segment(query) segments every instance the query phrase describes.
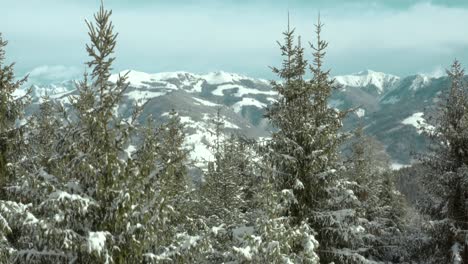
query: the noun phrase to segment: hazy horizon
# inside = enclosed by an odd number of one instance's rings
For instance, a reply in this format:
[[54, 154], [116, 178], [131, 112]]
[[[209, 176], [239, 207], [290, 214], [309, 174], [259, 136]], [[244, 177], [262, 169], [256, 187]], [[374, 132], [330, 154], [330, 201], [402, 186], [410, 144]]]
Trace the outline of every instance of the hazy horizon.
[[[468, 34], [462, 34], [457, 28], [459, 24], [468, 23], [468, 5], [462, 1], [394, 1], [390, 0], [368, 1], [305, 1], [205, 1], [199, 4], [189, 0], [165, 2], [157, 1], [118, 1], [104, 1], [106, 8], [113, 10], [113, 19], [118, 36], [115, 71], [130, 69], [152, 73], [170, 71], [185, 71], [197, 73], [216, 71], [234, 72], [254, 77], [269, 79], [274, 78], [268, 66], [277, 66], [280, 62], [280, 52], [275, 41], [282, 40], [282, 33], [286, 27], [288, 9], [291, 17], [291, 22], [304, 41], [313, 41], [313, 31], [319, 11], [325, 24], [323, 37], [330, 42], [325, 66], [332, 68], [332, 75], [348, 74], [368, 69], [403, 76], [419, 73], [439, 75], [456, 58], [467, 64]], [[16, 62], [16, 71], [21, 75], [28, 73], [48, 75], [56, 80], [79, 78], [85, 69], [84, 62], [88, 60], [84, 47], [88, 40], [85, 19], [91, 19], [101, 3], [97, 0], [79, 1], [75, 0], [64, 2], [56, 0], [10, 1], [0, 0], [7, 13], [0, 18], [0, 26], [4, 39], [8, 40], [7, 59]]]

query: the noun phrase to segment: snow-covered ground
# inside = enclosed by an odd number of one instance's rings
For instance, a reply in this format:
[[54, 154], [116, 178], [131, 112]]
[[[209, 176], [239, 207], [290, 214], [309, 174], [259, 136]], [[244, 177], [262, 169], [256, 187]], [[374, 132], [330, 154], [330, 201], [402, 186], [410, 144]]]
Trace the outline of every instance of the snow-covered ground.
[[431, 125], [427, 124], [425, 119], [423, 118], [424, 114], [423, 112], [417, 112], [403, 120], [401, 123], [405, 125], [409, 125], [414, 126], [417, 130], [420, 135], [424, 130], [431, 131], [435, 128]]
[[239, 113], [241, 112], [244, 106], [254, 106], [258, 108], [262, 109], [267, 107], [267, 105], [255, 99], [251, 98], [242, 98], [242, 100], [234, 104], [232, 107], [234, 111], [234, 112]]

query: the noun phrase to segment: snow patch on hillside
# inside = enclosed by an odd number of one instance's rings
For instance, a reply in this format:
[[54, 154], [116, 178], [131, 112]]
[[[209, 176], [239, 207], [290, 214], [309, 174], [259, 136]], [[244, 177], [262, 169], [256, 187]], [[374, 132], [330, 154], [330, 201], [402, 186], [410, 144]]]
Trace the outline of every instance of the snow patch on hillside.
[[410, 87], [411, 90], [415, 91], [430, 84], [431, 83], [431, 79], [428, 76], [419, 74], [416, 77], [413, 81]]
[[249, 88], [242, 86], [240, 86], [238, 91], [235, 95], [239, 97], [243, 97], [244, 95], [257, 94], [268, 95], [275, 96], [278, 94], [274, 91], [265, 91]]
[[358, 117], [361, 118], [365, 116], [365, 109], [359, 108], [355, 111], [355, 112]]
[[202, 86], [205, 81], [203, 80], [199, 80], [193, 87], [193, 89], [189, 90], [186, 91], [194, 93], [196, 92], [197, 93], [201, 93], [202, 91]]
[[401, 123], [405, 125], [409, 125], [414, 126], [417, 130], [418, 134], [420, 134], [425, 130], [431, 131], [435, 128], [431, 125], [427, 124], [425, 119], [423, 118], [424, 114], [423, 112], [417, 112], [402, 121]]
[[220, 105], [215, 103], [209, 102], [209, 101], [194, 97], [192, 98], [197, 102], [199, 102], [195, 104], [197, 104], [205, 106], [214, 107], [218, 107], [222, 105]]
[[391, 169], [394, 170], [399, 170], [403, 168], [409, 167], [412, 165], [404, 164], [397, 163], [396, 162], [391, 164]]
[[146, 100], [154, 99], [153, 98], [165, 95], [167, 94], [166, 92], [162, 92], [146, 91], [142, 91], [134, 90], [124, 94], [129, 98], [135, 101]]
[[[215, 138], [214, 134], [209, 124], [202, 121], [198, 122], [189, 117], [185, 116], [180, 116], [181, 121], [185, 126], [194, 130], [194, 132], [186, 136], [184, 144], [185, 147], [190, 150], [190, 158], [194, 161], [197, 166], [202, 167], [206, 164], [205, 161], [210, 161], [214, 159], [214, 157], [207, 143], [208, 142], [214, 142]], [[210, 119], [204, 116], [205, 121]]]
[[[195, 165], [203, 169], [206, 164], [206, 161], [210, 161], [214, 160], [214, 156], [208, 144], [215, 141], [214, 124], [213, 126], [212, 121], [215, 117], [215, 115], [204, 113], [201, 120], [197, 121], [187, 116], [180, 116], [181, 123], [185, 124], [185, 127], [192, 131], [187, 134], [184, 144], [184, 147], [190, 151], [190, 159], [195, 162]], [[224, 116], [222, 120], [224, 128], [231, 129], [240, 129], [240, 127], [226, 119]], [[223, 133], [221, 136], [221, 140], [225, 139], [226, 137]], [[163, 116], [170, 114], [168, 113], [164, 113]]]
[[242, 98], [242, 100], [234, 104], [232, 107], [234, 111], [234, 112], [239, 113], [241, 112], [243, 107], [246, 106], [254, 106], [258, 108], [262, 109], [267, 107], [267, 105], [255, 99], [251, 98]]

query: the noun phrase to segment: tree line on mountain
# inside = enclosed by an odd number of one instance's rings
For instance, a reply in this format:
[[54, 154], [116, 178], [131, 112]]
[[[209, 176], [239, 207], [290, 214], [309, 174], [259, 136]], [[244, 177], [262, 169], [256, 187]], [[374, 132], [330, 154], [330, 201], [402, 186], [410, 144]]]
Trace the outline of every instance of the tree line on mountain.
[[[432, 139], [431, 151], [421, 156], [419, 165], [396, 172], [390, 171], [390, 160], [381, 144], [373, 138], [365, 135], [362, 127], [350, 132], [343, 132], [342, 121], [353, 110], [341, 111], [328, 105], [328, 99], [336, 88], [328, 70], [323, 65], [328, 43], [321, 38], [322, 24], [319, 19], [315, 29], [315, 42], [310, 45], [313, 57], [311, 63], [305, 59], [305, 49], [289, 25], [279, 46], [283, 59], [281, 67], [272, 69], [281, 81], [270, 82], [280, 97], [268, 108], [265, 116], [275, 129], [270, 139], [258, 141], [224, 133], [221, 112], [213, 121], [213, 141], [208, 143], [214, 158], [206, 161], [202, 183], [195, 183], [187, 172], [190, 167], [189, 152], [185, 146], [185, 129], [177, 112], [171, 111], [161, 126], [151, 117], [140, 125], [138, 117], [145, 105], [137, 103], [131, 116], [123, 119], [118, 113], [119, 104], [128, 85], [126, 75], [122, 75], [114, 82], [109, 82], [117, 36], [111, 21], [111, 12], [101, 7], [91, 22], [87, 22], [90, 43], [85, 47], [89, 56], [88, 71], [77, 85], [77, 95], [69, 96], [70, 106], [65, 106], [46, 96], [34, 114], [25, 117], [24, 110], [29, 103], [29, 94], [19, 97], [14, 94], [27, 80], [15, 78], [13, 64], [5, 64], [5, 41], [0, 37], [0, 263], [396, 263], [468, 263], [467, 227], [468, 223], [468, 98], [463, 81], [464, 71], [456, 61], [449, 72], [452, 84], [433, 121], [434, 128], [424, 131]], [[409, 199], [397, 191], [398, 179], [413, 177], [421, 180], [421, 194]], [[341, 148], [345, 142], [351, 146], [349, 155], [342, 155]], [[313, 75], [309, 81], [304, 78], [308, 71]], [[127, 151], [134, 143], [136, 152]]]

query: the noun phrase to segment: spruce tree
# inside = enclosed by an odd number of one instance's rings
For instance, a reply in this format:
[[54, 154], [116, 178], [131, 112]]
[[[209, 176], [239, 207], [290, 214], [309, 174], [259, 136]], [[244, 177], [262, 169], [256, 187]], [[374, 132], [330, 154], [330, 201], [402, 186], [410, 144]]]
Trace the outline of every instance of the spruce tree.
[[[285, 41], [280, 47], [284, 58], [282, 69], [273, 68], [273, 72], [281, 78], [283, 82], [272, 82], [273, 87], [279, 94], [279, 99], [269, 107], [266, 115], [274, 127], [278, 129], [273, 135], [269, 147], [269, 155], [274, 172], [272, 176], [275, 180], [278, 190], [291, 196], [292, 201], [285, 215], [289, 217], [297, 225], [306, 220], [317, 233], [317, 239], [320, 245], [320, 261], [340, 263], [354, 262], [358, 263], [364, 260], [359, 251], [364, 230], [357, 222], [357, 216], [354, 209], [358, 202], [356, 197], [350, 189], [349, 182], [341, 178], [338, 172], [341, 168], [338, 158], [340, 146], [347, 136], [340, 132], [342, 121], [346, 113], [330, 107], [327, 104], [333, 90], [333, 81], [330, 77], [330, 71], [323, 70], [323, 61], [328, 43], [321, 39], [322, 24], [319, 19], [316, 29], [316, 44], [310, 44], [313, 51], [313, 59], [312, 64], [308, 64], [303, 55], [304, 51], [299, 38], [298, 44], [294, 44], [294, 31], [289, 28], [284, 34]], [[309, 81], [303, 79], [308, 65], [313, 78]]]
[[354, 140], [351, 145], [351, 155], [348, 161], [346, 171], [343, 172], [354, 185], [352, 189], [359, 199], [360, 205], [356, 210], [360, 218], [364, 220], [363, 225], [369, 233], [364, 239], [364, 245], [368, 249], [365, 255], [373, 260], [384, 261], [395, 261], [399, 259], [402, 243], [401, 244], [404, 221], [404, 214], [405, 210], [403, 197], [397, 190], [395, 184], [395, 174], [389, 171], [390, 167], [390, 159], [385, 152], [383, 145], [371, 137], [364, 135], [364, 131], [361, 125], [355, 132]]
[[173, 109], [169, 114], [169, 118], [166, 124], [161, 127], [159, 132], [160, 140], [160, 155], [159, 162], [161, 162], [162, 166], [159, 177], [163, 185], [162, 189], [167, 191], [169, 196], [175, 196], [186, 191], [189, 188], [188, 183], [189, 181], [187, 173], [188, 156], [189, 152], [184, 147], [185, 133], [184, 126], [181, 122], [180, 118], [176, 112]]
[[239, 139], [233, 135], [226, 137], [224, 133], [224, 123], [221, 113], [221, 109], [218, 107], [216, 117], [212, 120], [213, 128], [213, 142], [209, 142], [209, 146], [215, 159], [208, 161], [203, 183], [200, 190], [202, 203], [200, 208], [205, 218], [205, 222], [208, 227], [219, 231], [214, 232], [209, 238], [212, 249], [213, 248], [212, 252], [207, 252], [206, 258], [211, 262], [223, 262], [232, 260], [231, 257], [226, 255], [236, 243], [236, 239], [233, 235], [233, 230], [243, 224], [245, 204], [244, 198], [243, 177], [244, 160], [245, 154], [240, 152], [241, 151]]
[[[187, 152], [182, 145], [185, 138], [180, 120], [175, 113], [171, 113], [168, 123], [155, 130], [150, 123], [147, 128], [140, 129], [137, 122], [141, 107], [137, 105], [131, 118], [124, 119], [117, 114], [120, 100], [127, 86], [126, 76], [119, 76], [116, 82], [109, 82], [116, 39], [110, 19], [111, 13], [102, 6], [95, 16], [95, 23], [87, 22], [91, 43], [86, 48], [91, 58], [89, 63], [90, 75], [85, 73], [82, 81], [77, 84], [77, 96], [70, 96], [71, 108], [56, 111], [53, 102], [46, 100], [32, 121], [34, 131], [29, 134], [34, 150], [34, 158], [24, 167], [13, 189], [17, 201], [0, 201], [0, 227], [9, 234], [15, 234], [10, 238], [2, 237], [2, 252], [10, 263], [145, 263], [200, 262], [207, 245], [206, 240], [197, 225], [201, 223], [191, 209], [189, 186], [186, 167]], [[127, 149], [136, 144], [136, 151], [133, 155]], [[44, 136], [51, 132], [50, 139]]]
[[431, 140], [430, 154], [422, 156], [423, 163], [429, 168], [428, 173], [423, 178], [423, 185], [429, 194], [425, 201], [420, 202], [422, 212], [430, 215], [432, 220], [427, 227], [432, 238], [430, 248], [433, 255], [429, 261], [433, 263], [468, 263], [468, 246], [465, 239], [468, 228], [468, 214], [466, 208], [467, 199], [468, 153], [468, 96], [464, 79], [464, 70], [459, 62], [455, 61], [447, 72], [451, 82], [451, 86], [442, 103], [439, 107], [438, 114], [433, 118], [434, 128], [426, 128], [426, 133]]
[[5, 39], [4, 41], [0, 32], [0, 199], [6, 199], [5, 189], [13, 176], [13, 163], [18, 160], [20, 151], [22, 147], [22, 138], [23, 130], [21, 127], [17, 127], [17, 122], [24, 116], [24, 107], [27, 102], [25, 97], [16, 98], [14, 94], [26, 80], [27, 76], [17, 81], [14, 72], [14, 63], [6, 64], [6, 53], [5, 49], [8, 43]]
[[[321, 263], [318, 254], [319, 248], [319, 244], [315, 237], [316, 233], [312, 229], [308, 223], [304, 221], [297, 225], [290, 217], [285, 217], [285, 213], [288, 212], [291, 205], [297, 202], [288, 190], [278, 191], [274, 178], [270, 177], [271, 173], [271, 161], [268, 159], [261, 159], [255, 163], [255, 186], [251, 206], [248, 214], [254, 219], [249, 224], [252, 228], [251, 234], [246, 234], [241, 244], [233, 246], [234, 252], [240, 261], [250, 261], [253, 263], [311, 263], [309, 264]], [[258, 155], [265, 152], [264, 147], [260, 146]]]
[[[29, 195], [33, 214], [28, 216], [35, 221], [18, 221], [17, 225], [22, 228], [12, 261], [16, 263], [66, 263], [75, 261], [81, 263], [112, 263], [141, 262], [143, 258], [141, 243], [145, 237], [142, 233], [141, 212], [144, 208], [132, 181], [146, 177], [133, 169], [132, 162], [124, 157], [124, 148], [135, 126], [115, 114], [115, 110], [126, 87], [125, 76], [120, 77], [115, 84], [108, 81], [114, 59], [112, 55], [117, 40], [110, 19], [111, 13], [102, 6], [95, 16], [96, 24], [87, 22], [91, 44], [86, 47], [92, 61], [86, 64], [92, 69], [89, 77], [86, 73], [84, 80], [77, 85], [78, 95], [70, 98], [72, 105], [63, 115], [64, 119], [58, 119], [59, 123], [64, 122], [62, 127], [55, 122], [52, 117], [42, 116], [36, 118], [38, 133], [32, 137], [37, 144], [46, 143], [38, 152], [42, 156], [29, 173], [27, 170], [17, 186], [28, 187], [38, 195]], [[63, 131], [48, 139], [55, 142], [44, 141], [44, 134], [49, 131]], [[39, 115], [47, 115], [52, 108], [44, 103]], [[23, 209], [17, 212], [24, 215], [27, 211]]]
[[242, 175], [241, 171], [243, 164], [240, 158], [244, 155], [240, 152], [238, 140], [233, 135], [226, 139], [223, 133], [223, 127], [224, 123], [221, 117], [220, 109], [218, 109], [216, 118], [213, 120], [214, 128], [214, 141], [211, 147], [214, 155], [214, 161], [208, 162], [208, 169], [205, 178], [205, 182], [203, 187], [203, 192], [207, 202], [207, 213], [226, 223], [234, 223], [239, 216], [241, 208], [244, 202], [242, 184]]
[[14, 198], [11, 194], [10, 190], [19, 176], [21, 168], [21, 163], [26, 155], [25, 126], [19, 123], [24, 116], [24, 109], [28, 101], [28, 94], [18, 98], [14, 93], [26, 82], [26, 77], [17, 81], [14, 72], [14, 63], [6, 64], [6, 53], [5, 49], [8, 43], [2, 37], [0, 32], [0, 262], [5, 263], [9, 261], [12, 254], [16, 251], [15, 244], [21, 233], [17, 223], [22, 222], [25, 218], [29, 216], [27, 210], [28, 206], [11, 201], [10, 200]]
[[[208, 232], [204, 235], [208, 240], [211, 250], [205, 252], [205, 259], [210, 262], [259, 263], [319, 263], [317, 252], [318, 243], [315, 239], [313, 231], [307, 223], [303, 222], [297, 226], [288, 218], [283, 215], [292, 202], [288, 192], [278, 192], [273, 186], [271, 179], [262, 172], [270, 171], [269, 165], [260, 159], [256, 150], [256, 146], [232, 135], [228, 138], [222, 139], [220, 148], [221, 168], [216, 175], [207, 175], [205, 188], [214, 180], [209, 177], [216, 177], [224, 173], [220, 179], [226, 179], [230, 182], [235, 181], [238, 185], [225, 185], [221, 182], [213, 189], [202, 189], [210, 211], [214, 208], [210, 200], [220, 201], [221, 205], [215, 205], [221, 211], [227, 212], [223, 205], [238, 214], [234, 217], [229, 212], [213, 218], [211, 213], [207, 214], [208, 218], [205, 222], [209, 228]], [[224, 190], [228, 190], [228, 195], [219, 193]]]
[[145, 238], [142, 242], [144, 250], [144, 259], [149, 263], [172, 263], [199, 262], [205, 249], [206, 241], [203, 228], [197, 227], [202, 221], [193, 209], [197, 207], [193, 197], [191, 183], [187, 171], [189, 153], [184, 145], [185, 137], [185, 130], [179, 116], [175, 111], [171, 111], [168, 116], [168, 120], [156, 128], [152, 119], [148, 120], [140, 135], [143, 140], [141, 146], [134, 155], [133, 159], [136, 169], [143, 177], [138, 177], [139, 181], [133, 183], [141, 196], [142, 210], [140, 223], [145, 227]]

